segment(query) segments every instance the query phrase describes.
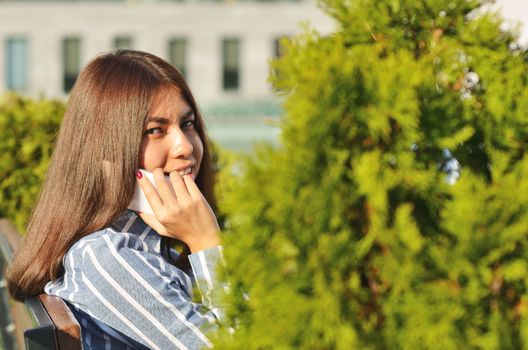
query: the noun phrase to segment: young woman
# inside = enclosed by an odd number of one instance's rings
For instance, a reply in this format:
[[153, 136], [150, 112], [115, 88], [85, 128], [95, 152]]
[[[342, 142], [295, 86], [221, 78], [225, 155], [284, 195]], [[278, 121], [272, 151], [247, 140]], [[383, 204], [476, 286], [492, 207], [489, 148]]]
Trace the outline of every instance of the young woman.
[[[212, 164], [202, 119], [189, 88], [177, 70], [157, 56], [137, 51], [124, 50], [97, 57], [81, 73], [71, 93], [48, 172], [29, 224], [23, 245], [14, 258], [8, 274], [9, 290], [15, 299], [21, 300], [44, 292], [64, 299], [80, 323], [84, 349], [197, 349], [212, 345], [204, 334], [223, 320], [219, 301], [228, 286], [217, 279], [215, 266], [222, 259], [218, 224], [211, 208], [214, 204]], [[154, 215], [127, 209], [133, 197], [136, 182], [140, 186], [152, 208]], [[153, 172], [156, 188], [138, 168]], [[170, 248], [173, 242], [180, 242], [185, 247], [180, 254]], [[201, 302], [193, 302], [194, 285], [201, 292]], [[170, 175], [170, 184], [164, 178]]]

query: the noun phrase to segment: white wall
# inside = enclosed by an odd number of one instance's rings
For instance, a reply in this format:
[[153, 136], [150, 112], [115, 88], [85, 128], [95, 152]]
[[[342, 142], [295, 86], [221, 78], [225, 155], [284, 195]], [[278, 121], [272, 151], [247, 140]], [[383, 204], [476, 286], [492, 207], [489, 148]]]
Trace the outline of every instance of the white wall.
[[528, 46], [528, 0], [497, 0], [496, 6], [501, 9], [501, 11], [504, 17], [511, 22], [514, 26], [516, 23], [522, 25], [521, 30], [521, 43]]
[[[72, 1], [0, 1], [0, 93], [5, 90], [5, 58], [4, 47], [7, 36], [22, 35], [29, 39], [30, 63], [30, 94], [52, 97], [64, 97], [62, 90], [62, 64], [61, 41], [65, 35], [79, 35], [82, 40], [82, 66], [98, 54], [112, 49], [112, 39], [118, 35], [129, 35], [133, 37], [135, 48], [157, 54], [165, 58], [169, 39], [174, 36], [188, 37], [188, 81], [198, 100], [207, 104], [241, 99], [252, 100], [271, 98], [272, 94], [267, 80], [268, 72], [268, 60], [273, 54], [273, 39], [281, 35], [292, 35], [300, 32], [300, 22], [308, 21], [317, 29], [323, 32], [330, 32], [334, 26], [333, 20], [316, 7], [314, 0], [294, 2], [167, 2], [145, 1], [108, 2]], [[221, 86], [221, 39], [227, 36], [235, 36], [241, 39], [241, 79], [239, 92], [225, 93]], [[497, 6], [501, 8], [506, 18], [524, 23], [521, 42], [528, 43], [528, 0], [497, 0]]]
[[[300, 30], [299, 22], [309, 20], [315, 28], [323, 32], [330, 32], [334, 25], [332, 20], [317, 8], [313, 0], [294, 2], [114, 2], [80, 2], [26, 1], [0, 2], [0, 93], [5, 89], [3, 46], [8, 36], [21, 35], [29, 39], [31, 94], [52, 97], [63, 97], [62, 86], [62, 57], [61, 46], [62, 38], [69, 35], [78, 35], [81, 39], [82, 66], [96, 55], [113, 49], [112, 44], [113, 38], [118, 35], [129, 35], [133, 37], [134, 48], [151, 52], [167, 59], [168, 40], [174, 36], [187, 37], [189, 46], [188, 59], [188, 82], [200, 102], [228, 101], [232, 99], [260, 99], [271, 98], [272, 93], [267, 81], [268, 71], [268, 60], [273, 54], [273, 41], [276, 36], [297, 34]], [[226, 36], [239, 37], [241, 42], [241, 79], [239, 92], [227, 93], [222, 90], [221, 41]]]

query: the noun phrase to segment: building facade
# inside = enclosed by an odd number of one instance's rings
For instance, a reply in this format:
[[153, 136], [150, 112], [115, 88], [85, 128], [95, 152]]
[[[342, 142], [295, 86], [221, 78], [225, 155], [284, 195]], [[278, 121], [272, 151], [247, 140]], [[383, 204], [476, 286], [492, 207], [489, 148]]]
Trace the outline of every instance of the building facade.
[[[332, 31], [333, 21], [318, 8], [313, 0], [285, 1], [252, 1], [240, 2], [218, 1], [163, 1], [159, 0], [95, 1], [4, 1], [0, 1], [0, 94], [7, 91], [16, 91], [22, 94], [37, 97], [66, 98], [79, 72], [86, 63], [99, 54], [119, 48], [130, 48], [150, 52], [166, 59], [181, 70], [210, 122], [210, 128], [219, 130], [235, 123], [241, 130], [240, 137], [251, 138], [249, 129], [260, 128], [261, 139], [267, 124], [259, 122], [264, 118], [277, 117], [281, 110], [268, 81], [269, 59], [280, 54], [278, 39], [300, 33], [302, 21], [323, 32]], [[220, 137], [229, 137], [227, 130], [220, 130]]]

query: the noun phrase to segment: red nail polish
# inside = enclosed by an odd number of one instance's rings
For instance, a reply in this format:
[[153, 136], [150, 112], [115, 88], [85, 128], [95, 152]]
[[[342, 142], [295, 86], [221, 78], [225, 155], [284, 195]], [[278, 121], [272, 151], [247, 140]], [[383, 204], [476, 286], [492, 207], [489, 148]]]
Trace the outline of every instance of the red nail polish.
[[141, 179], [143, 176], [142, 172], [138, 170], [137, 169], [136, 175], [137, 179]]

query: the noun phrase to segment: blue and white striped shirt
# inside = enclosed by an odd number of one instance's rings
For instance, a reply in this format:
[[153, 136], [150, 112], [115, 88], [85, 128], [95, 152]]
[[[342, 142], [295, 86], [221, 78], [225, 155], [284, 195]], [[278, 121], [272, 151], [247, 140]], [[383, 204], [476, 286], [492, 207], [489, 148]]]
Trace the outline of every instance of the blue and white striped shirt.
[[[127, 210], [109, 227], [91, 234], [81, 239], [70, 248], [63, 260], [65, 272], [63, 276], [46, 284], [45, 293], [58, 296], [67, 302], [81, 326], [83, 349], [197, 349], [212, 346], [205, 333], [217, 327], [223, 316], [221, 305], [222, 294], [228, 292], [228, 285], [217, 280], [216, 266], [222, 257], [222, 246], [214, 247], [188, 256], [193, 271], [185, 272], [166, 261], [160, 253], [161, 237], [132, 211]], [[201, 303], [192, 302], [193, 289], [196, 285], [201, 295]]]

